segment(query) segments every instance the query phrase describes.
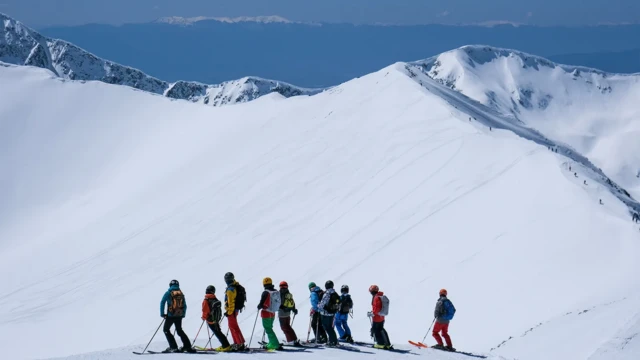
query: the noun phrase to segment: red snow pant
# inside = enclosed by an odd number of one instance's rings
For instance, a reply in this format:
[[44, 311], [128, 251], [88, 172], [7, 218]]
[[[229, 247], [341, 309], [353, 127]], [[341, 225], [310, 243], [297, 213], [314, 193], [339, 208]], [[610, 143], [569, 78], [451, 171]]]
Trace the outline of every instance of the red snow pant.
[[436, 322], [434, 326], [432, 335], [436, 340], [439, 345], [443, 345], [443, 341], [439, 333], [442, 332], [442, 336], [445, 340], [448, 347], [453, 347], [452, 344], [450, 336], [448, 334], [448, 330], [449, 324], [447, 323], [440, 323]]
[[235, 345], [236, 344], [244, 344], [245, 340], [239, 327], [237, 320], [237, 316], [238, 312], [235, 312], [231, 315], [227, 315], [228, 321], [228, 325]]
[[292, 317], [289, 316], [285, 317], [279, 317], [279, 321], [281, 329], [285, 335], [286, 337], [287, 342], [291, 342], [297, 340], [297, 336], [295, 332], [291, 326], [291, 318]]

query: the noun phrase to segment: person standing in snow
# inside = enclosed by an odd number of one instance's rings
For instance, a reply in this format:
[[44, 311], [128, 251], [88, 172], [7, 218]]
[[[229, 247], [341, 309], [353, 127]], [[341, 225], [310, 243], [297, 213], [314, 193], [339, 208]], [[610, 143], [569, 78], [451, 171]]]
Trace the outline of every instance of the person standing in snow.
[[333, 282], [330, 280], [325, 283], [325, 292], [318, 306], [321, 316], [322, 325], [329, 339], [327, 345], [333, 347], [338, 345], [338, 341], [334, 326], [334, 317], [339, 308], [340, 296], [335, 291]]
[[338, 331], [339, 336], [339, 340], [351, 343], [353, 342], [350, 329], [348, 325], [348, 319], [351, 311], [353, 307], [353, 302], [351, 298], [349, 293], [349, 289], [348, 285], [344, 285], [341, 287], [340, 306], [340, 310], [336, 313], [335, 318], [335, 324]]
[[322, 344], [326, 343], [326, 333], [320, 321], [321, 317], [319, 312], [318, 305], [324, 293], [321, 288], [317, 286], [315, 282], [311, 282], [307, 285], [311, 294], [310, 296], [311, 310], [310, 309], [311, 324], [315, 337], [317, 343]]
[[371, 318], [372, 324], [371, 333], [375, 341], [374, 347], [381, 349], [391, 349], [391, 344], [388, 334], [384, 328], [385, 316], [380, 313], [383, 309], [382, 297], [384, 293], [380, 291], [378, 285], [370, 285], [369, 291], [372, 296], [372, 310], [367, 314]]
[[[452, 303], [447, 297], [447, 289], [441, 289], [439, 293], [439, 298], [436, 304], [434, 313], [435, 323], [432, 334], [437, 341], [437, 345], [434, 345], [433, 348], [451, 351], [455, 351], [452, 345], [451, 339], [448, 333], [449, 324], [453, 317], [456, 310]], [[444, 347], [442, 338], [443, 336], [448, 346]], [[440, 335], [442, 332], [442, 337]]]
[[296, 334], [291, 325], [291, 313], [297, 315], [298, 311], [296, 308], [294, 299], [288, 288], [288, 284], [285, 280], [279, 283], [281, 301], [281, 305], [278, 313], [279, 321], [281, 329], [285, 335], [288, 345], [301, 346]]
[[[160, 305], [160, 314], [165, 320], [163, 331], [169, 344], [169, 348], [162, 352], [182, 352], [186, 351], [192, 353], [196, 351], [191, 346], [191, 342], [185, 333], [182, 328], [182, 320], [186, 315], [187, 307], [185, 297], [180, 289], [178, 280], [172, 280], [170, 283], [169, 288], [163, 296]], [[174, 324], [177, 333], [181, 339], [183, 345], [179, 350], [175, 339], [171, 332], [171, 328]], [[165, 315], [165, 304], [167, 307], [167, 312]]]
[[[263, 284], [264, 290], [261, 296], [260, 302], [256, 308], [261, 311], [262, 324], [269, 340], [268, 344], [265, 347], [270, 350], [276, 350], [282, 348], [274, 331], [273, 328], [276, 313], [280, 307], [280, 293], [276, 290], [272, 283], [272, 279], [268, 277], [263, 279]], [[274, 300], [278, 303], [276, 308], [275, 308]]]
[[202, 320], [205, 320], [215, 336], [222, 345], [214, 350], [220, 352], [224, 352], [231, 351], [231, 347], [229, 341], [222, 331], [220, 326], [220, 322], [222, 318], [222, 306], [220, 300], [218, 300], [215, 294], [216, 288], [212, 285], [210, 285], [206, 288], [205, 297], [202, 304]]
[[229, 272], [225, 274], [224, 279], [227, 286], [225, 293], [225, 315], [228, 320], [228, 326], [232, 336], [234, 343], [232, 346], [233, 350], [238, 351], [246, 349], [245, 340], [237, 322], [237, 317], [240, 310], [246, 300], [246, 294], [243, 287], [235, 280], [233, 273]]

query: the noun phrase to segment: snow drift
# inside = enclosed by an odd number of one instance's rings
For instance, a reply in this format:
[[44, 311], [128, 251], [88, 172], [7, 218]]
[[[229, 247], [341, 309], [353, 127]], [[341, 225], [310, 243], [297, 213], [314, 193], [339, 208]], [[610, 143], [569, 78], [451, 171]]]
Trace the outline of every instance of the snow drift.
[[[60, 81], [43, 68], [0, 66], [0, 271], [6, 275], [0, 310], [0, 336], [11, 344], [3, 350], [10, 359], [54, 357], [117, 348], [87, 358], [123, 358], [146, 343], [160, 321], [157, 305], [171, 278], [179, 279], [189, 304], [185, 327], [191, 339], [200, 323], [198, 308], [207, 284], [223, 289], [222, 275], [229, 270], [247, 287], [249, 300], [240, 320], [246, 337], [250, 336], [263, 276], [288, 281], [302, 315], [294, 326], [300, 337], [306, 338], [308, 281], [350, 284], [356, 312], [351, 324], [355, 338], [368, 339], [369, 284], [378, 284], [391, 300], [391, 312], [386, 324], [392, 342], [402, 347], [408, 339], [420, 340], [431, 322], [438, 289], [446, 287], [458, 310], [451, 327], [454, 347], [522, 359], [544, 359], [583, 359], [600, 354], [631, 358], [637, 347], [619, 343], [637, 328], [638, 308], [638, 231], [629, 222], [628, 209], [590, 167], [521, 136], [528, 129], [496, 130], [482, 125], [482, 121], [508, 123], [512, 120], [447, 88], [431, 78], [410, 72], [412, 65], [399, 63], [316, 95], [285, 99], [274, 94], [237, 106], [215, 108], [167, 99], [124, 87], [95, 82]], [[316, 356], [342, 358], [345, 354], [326, 351]], [[151, 348], [166, 348], [161, 333]], [[596, 307], [586, 316], [574, 314]], [[426, 354], [428, 358], [442, 358], [443, 354]]]
[[264, 95], [276, 92], [286, 97], [320, 93], [321, 89], [305, 89], [282, 82], [254, 77], [245, 77], [241, 79], [213, 85], [183, 81], [169, 83], [147, 75], [139, 70], [102, 59], [74, 45], [62, 40], [48, 38], [0, 12], [0, 61], [11, 64], [35, 66], [47, 69], [60, 78], [72, 80], [99, 81], [111, 84], [124, 85], [148, 92], [162, 95], [174, 99], [182, 99], [214, 106], [240, 103], [250, 101]]

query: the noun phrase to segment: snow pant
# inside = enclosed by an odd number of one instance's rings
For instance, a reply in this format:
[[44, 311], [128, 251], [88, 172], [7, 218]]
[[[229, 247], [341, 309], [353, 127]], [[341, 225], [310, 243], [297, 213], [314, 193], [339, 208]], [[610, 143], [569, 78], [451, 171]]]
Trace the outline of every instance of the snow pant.
[[382, 322], [373, 322], [371, 332], [373, 333], [374, 339], [378, 345], [389, 346], [391, 345], [390, 340], [386, 331], [384, 328], [384, 321], [380, 321]]
[[322, 325], [325, 331], [328, 336], [328, 342], [331, 344], [337, 344], [338, 342], [337, 336], [334, 327], [334, 315], [321, 315], [321, 317]]
[[273, 329], [274, 322], [275, 318], [271, 317], [272, 318], [262, 318], [262, 324], [267, 335], [269, 340], [267, 347], [269, 349], [276, 349], [280, 347], [280, 344], [276, 335]]
[[325, 342], [327, 337], [326, 333], [324, 329], [320, 324], [320, 318], [321, 316], [319, 312], [314, 312], [312, 316], [312, 320], [311, 325], [316, 338], [317, 342]]
[[439, 333], [442, 332], [442, 336], [445, 339], [447, 346], [452, 347], [452, 343], [449, 335], [448, 334], [449, 323], [440, 323], [436, 322], [434, 326], [432, 335], [436, 340], [439, 345], [443, 345], [443, 341]]
[[223, 332], [221, 330], [220, 323], [208, 324], [209, 327], [220, 343], [222, 347], [226, 347], [225, 348], [230, 346], [230, 344], [227, 338]]
[[228, 325], [235, 345], [236, 344], [241, 345], [245, 343], [245, 340], [241, 331], [238, 324], [237, 319], [238, 312], [235, 312], [231, 315], [227, 315], [228, 321]]
[[337, 313], [335, 316], [335, 324], [339, 335], [341, 339], [345, 339], [346, 336], [351, 336], [351, 332], [347, 322], [348, 322], [348, 320], [349, 314], [345, 314]]
[[176, 332], [180, 338], [184, 348], [187, 349], [191, 347], [191, 343], [189, 339], [185, 333], [182, 328], [182, 317], [166, 317], [163, 329], [166, 338], [169, 344], [170, 348], [174, 349], [178, 348], [176, 341], [174, 337], [171, 333], [171, 326], [175, 325]]
[[285, 317], [279, 317], [279, 321], [280, 327], [283, 332], [285, 335], [287, 342], [291, 342], [297, 340], [297, 336], [295, 332], [291, 326], [291, 318], [292, 317], [289, 316]]

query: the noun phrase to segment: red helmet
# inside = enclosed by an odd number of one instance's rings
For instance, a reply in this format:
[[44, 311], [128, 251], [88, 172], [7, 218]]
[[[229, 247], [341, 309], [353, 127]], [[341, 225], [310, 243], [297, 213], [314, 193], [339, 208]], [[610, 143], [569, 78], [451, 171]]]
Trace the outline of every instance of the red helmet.
[[285, 287], [283, 288], [288, 288], [288, 283], [286, 281], [282, 281], [281, 283], [280, 281], [279, 287], [281, 288]]
[[441, 289], [439, 293], [440, 296], [447, 296], [447, 290], [445, 289]]
[[371, 285], [369, 288], [369, 292], [371, 293], [375, 293], [379, 292], [379, 287], [376, 285]]

